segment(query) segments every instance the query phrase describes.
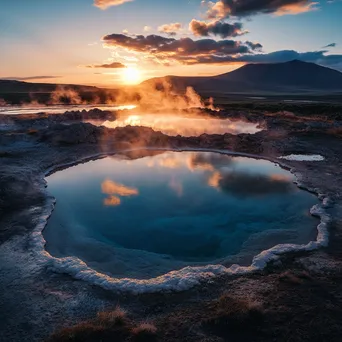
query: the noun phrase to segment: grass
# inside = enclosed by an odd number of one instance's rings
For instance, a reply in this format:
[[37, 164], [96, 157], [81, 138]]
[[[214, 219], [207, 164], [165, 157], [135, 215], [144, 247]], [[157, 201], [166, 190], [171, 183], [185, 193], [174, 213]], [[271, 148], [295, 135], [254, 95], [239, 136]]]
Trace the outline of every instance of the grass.
[[342, 127], [335, 127], [337, 128], [333, 128], [329, 129], [327, 133], [330, 135], [336, 136], [337, 137], [342, 138]]
[[210, 316], [203, 321], [203, 326], [219, 336], [226, 337], [234, 335], [238, 333], [243, 335], [250, 334], [254, 334], [263, 323], [264, 313], [263, 307], [260, 303], [249, 298], [240, 299], [234, 298], [228, 295], [223, 295], [216, 301], [214, 301], [208, 309]]
[[28, 135], [36, 135], [38, 132], [38, 130], [36, 129], [28, 129], [27, 132]]
[[116, 310], [99, 312], [95, 318], [89, 321], [83, 322], [71, 327], [64, 328], [54, 333], [48, 340], [48, 342], [60, 342], [64, 341], [75, 342], [90, 342], [94, 341], [109, 342], [122, 342], [126, 341], [145, 342], [152, 342], [157, 341], [157, 328], [152, 324], [148, 323], [136, 324], [128, 317], [126, 312], [117, 306]]
[[140, 342], [157, 341], [157, 328], [153, 325], [149, 323], [143, 323], [132, 329], [132, 340], [135, 341]]
[[126, 315], [125, 311], [118, 307], [113, 311], [109, 311], [99, 312], [98, 311], [96, 320], [104, 325], [117, 326], [124, 326], [127, 321]]
[[305, 271], [301, 272], [285, 271], [279, 275], [279, 281], [290, 284], [295, 285], [299, 285], [303, 284], [306, 280], [311, 280], [311, 276], [306, 272]]

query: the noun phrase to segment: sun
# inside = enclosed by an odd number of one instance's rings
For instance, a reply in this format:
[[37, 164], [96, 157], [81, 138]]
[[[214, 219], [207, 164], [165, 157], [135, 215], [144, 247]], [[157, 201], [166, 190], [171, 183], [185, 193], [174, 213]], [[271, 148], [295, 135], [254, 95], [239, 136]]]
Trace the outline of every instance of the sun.
[[122, 75], [123, 82], [127, 84], [138, 84], [141, 80], [141, 72], [137, 68], [129, 67], [128, 67], [123, 70]]

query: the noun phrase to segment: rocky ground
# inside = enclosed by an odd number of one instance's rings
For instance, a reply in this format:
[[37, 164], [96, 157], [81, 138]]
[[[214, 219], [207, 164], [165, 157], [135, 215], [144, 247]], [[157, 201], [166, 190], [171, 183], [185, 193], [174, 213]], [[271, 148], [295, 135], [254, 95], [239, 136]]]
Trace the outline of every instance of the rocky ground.
[[[88, 124], [78, 121], [92, 119], [107, 120], [112, 114], [68, 114], [69, 119], [64, 121], [56, 116], [16, 118], [0, 117], [0, 304], [1, 312], [0, 341], [39, 341], [47, 339], [55, 330], [94, 318], [98, 311], [113, 310], [118, 304], [128, 312], [129, 319], [137, 323], [149, 321], [157, 328], [154, 338], [162, 341], [341, 341], [342, 330], [340, 319], [342, 312], [342, 255], [340, 247], [342, 240], [342, 141], [340, 120], [328, 121], [324, 115], [311, 116], [282, 112], [223, 110], [218, 115], [260, 123], [266, 129], [254, 135], [243, 134], [205, 135], [198, 137], [170, 137], [148, 128], [132, 127], [109, 129]], [[294, 153], [323, 155], [326, 159], [321, 162], [304, 162], [286, 161], [286, 166], [301, 174], [301, 181], [307, 187], [332, 199], [333, 205], [328, 209], [333, 219], [330, 229], [330, 245], [326, 248], [311, 252], [286, 255], [280, 261], [255, 274], [237, 277], [221, 276], [181, 293], [164, 293], [135, 295], [128, 293], [114, 293], [64, 275], [54, 273], [37, 259], [31, 244], [31, 234], [37, 224], [47, 202], [44, 177], [48, 172], [73, 163], [122, 150], [137, 149], [145, 147], [175, 149], [204, 148], [255, 154], [272, 160], [282, 155]], [[67, 336], [55, 334], [55, 340], [77, 340], [77, 334], [71, 333]], [[112, 342], [124, 340], [111, 335]], [[94, 340], [108, 340], [103, 337]]]

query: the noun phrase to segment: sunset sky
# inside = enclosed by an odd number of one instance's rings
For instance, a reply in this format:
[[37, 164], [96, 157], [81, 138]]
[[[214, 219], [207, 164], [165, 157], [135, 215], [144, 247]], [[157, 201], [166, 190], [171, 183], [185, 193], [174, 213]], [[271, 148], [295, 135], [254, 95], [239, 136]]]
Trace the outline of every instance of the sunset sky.
[[303, 0], [220, 0], [215, 1], [187, 0], [26, 0], [4, 1], [0, 4], [0, 79], [16, 79], [35, 82], [89, 84], [107, 87], [113, 87], [125, 83], [137, 83], [148, 78], [167, 75], [211, 75], [227, 72], [248, 62], [262, 63], [267, 62], [280, 62], [297, 59], [319, 63], [342, 71], [342, 0], [315, 2]]

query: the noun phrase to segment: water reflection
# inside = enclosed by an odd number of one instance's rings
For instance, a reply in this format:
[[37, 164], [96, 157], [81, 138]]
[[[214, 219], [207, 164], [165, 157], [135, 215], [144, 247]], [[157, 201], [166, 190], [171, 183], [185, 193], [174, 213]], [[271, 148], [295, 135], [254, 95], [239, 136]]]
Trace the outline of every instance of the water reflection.
[[102, 104], [104, 105], [98, 104], [100, 105], [34, 105], [12, 106], [0, 106], [0, 114], [11, 115], [34, 114], [40, 113], [55, 114], [62, 114], [68, 111], [78, 111], [95, 109], [96, 108], [104, 111], [107, 110], [111, 111], [126, 110], [131, 110], [137, 107], [134, 105], [110, 105]]
[[44, 232], [48, 251], [56, 256], [77, 255], [97, 270], [121, 277], [149, 278], [189, 265], [198, 265], [204, 263], [249, 263], [255, 253], [279, 243], [305, 243], [315, 237], [315, 222], [308, 214], [310, 207], [317, 202], [315, 196], [299, 190], [293, 183], [293, 177], [289, 172], [270, 162], [209, 152], [175, 152], [145, 151], [140, 153], [129, 153], [86, 163], [56, 173], [48, 177], [48, 189], [57, 198], [57, 205]]
[[168, 184], [169, 184], [169, 187], [176, 193], [178, 197], [181, 197], [183, 194], [183, 185], [181, 181], [179, 180], [174, 176], [172, 176], [172, 177]]
[[294, 189], [292, 188], [288, 177], [281, 177], [278, 175], [272, 175], [268, 176], [262, 175], [255, 175], [250, 173], [234, 172], [215, 172], [209, 177], [208, 184], [225, 192], [231, 193], [237, 196], [257, 196], [269, 194], [278, 194], [290, 192]]
[[121, 204], [121, 199], [117, 196], [126, 197], [133, 196], [139, 194], [139, 190], [135, 188], [131, 188], [122, 184], [117, 183], [111, 180], [107, 179], [107, 180], [103, 181], [101, 185], [102, 193], [109, 195], [109, 197], [105, 198], [103, 202], [105, 206], [117, 206]]
[[230, 165], [233, 161], [232, 157], [229, 156], [224, 154], [214, 153], [193, 153], [189, 156], [187, 164], [190, 170], [195, 171], [193, 170], [200, 169], [204, 170], [213, 171], [221, 167], [226, 167]]
[[229, 133], [233, 134], [248, 133], [253, 134], [261, 130], [255, 124], [242, 121], [232, 121], [228, 119], [221, 119], [209, 117], [202, 115], [187, 115], [179, 113], [180, 114], [144, 114], [136, 113], [126, 116], [122, 115], [114, 121], [105, 121], [102, 125], [109, 128], [124, 127], [129, 125], [134, 126], [141, 126], [150, 127], [156, 131], [160, 131], [165, 134], [172, 136], [198, 136], [205, 133], [210, 134], [220, 134]]
[[121, 199], [118, 197], [111, 195], [110, 196], [104, 199], [103, 202], [105, 206], [119, 206], [121, 203]]

